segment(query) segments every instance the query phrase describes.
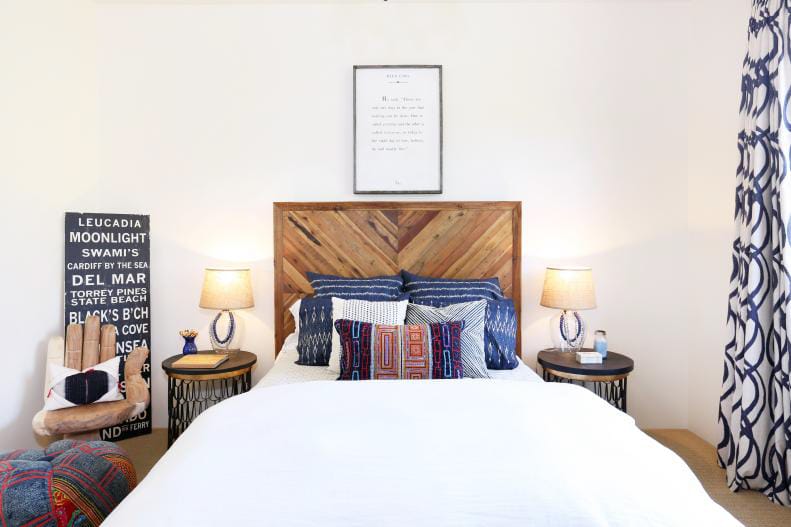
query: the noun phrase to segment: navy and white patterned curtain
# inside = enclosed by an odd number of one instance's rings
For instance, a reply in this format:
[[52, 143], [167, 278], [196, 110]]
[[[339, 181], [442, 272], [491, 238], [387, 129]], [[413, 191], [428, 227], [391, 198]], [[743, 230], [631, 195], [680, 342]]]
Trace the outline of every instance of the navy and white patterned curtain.
[[741, 107], [740, 111], [742, 126], [738, 139], [740, 158], [737, 174], [735, 218], [736, 234], [732, 252], [733, 266], [727, 323], [730, 339], [725, 350], [725, 365], [719, 417], [722, 435], [718, 448], [719, 462], [726, 470], [730, 490], [751, 489], [763, 492], [774, 502], [791, 507], [791, 385], [789, 381], [791, 354], [789, 347], [789, 304], [791, 300], [791, 265], [786, 267], [786, 260], [791, 261], [791, 180], [788, 176], [791, 151], [791, 0], [753, 0], [748, 36], [748, 50], [743, 66]]

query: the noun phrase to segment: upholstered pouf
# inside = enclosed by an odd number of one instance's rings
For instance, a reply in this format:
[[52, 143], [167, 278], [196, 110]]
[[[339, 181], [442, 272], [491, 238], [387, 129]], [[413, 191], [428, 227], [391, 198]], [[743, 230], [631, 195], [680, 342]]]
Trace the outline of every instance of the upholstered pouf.
[[98, 526], [104, 519], [136, 485], [136, 474], [132, 464], [124, 451], [113, 443], [101, 441], [85, 441], [63, 440], [52, 443], [47, 449], [21, 450], [0, 453], [0, 525], [15, 526], [30, 525], [51, 527], [80, 526]]

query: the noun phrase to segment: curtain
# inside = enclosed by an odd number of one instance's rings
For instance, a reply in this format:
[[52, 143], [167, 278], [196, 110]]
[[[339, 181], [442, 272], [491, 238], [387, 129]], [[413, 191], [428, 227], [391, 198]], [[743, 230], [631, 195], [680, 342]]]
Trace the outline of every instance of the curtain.
[[789, 333], [789, 305], [791, 297], [791, 276], [785, 260], [791, 261], [791, 217], [791, 181], [788, 177], [791, 140], [791, 0], [753, 0], [748, 36], [748, 50], [743, 66], [740, 112], [741, 128], [738, 138], [739, 160], [735, 201], [735, 238], [732, 249], [732, 270], [727, 321], [729, 341], [726, 347], [719, 421], [722, 436], [718, 448], [718, 461], [726, 470], [730, 490], [753, 489], [765, 494], [774, 502], [791, 507], [791, 399]]

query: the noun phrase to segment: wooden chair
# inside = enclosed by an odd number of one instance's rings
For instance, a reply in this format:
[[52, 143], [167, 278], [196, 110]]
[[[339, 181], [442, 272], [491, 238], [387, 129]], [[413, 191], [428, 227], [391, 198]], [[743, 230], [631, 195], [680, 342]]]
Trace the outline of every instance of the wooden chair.
[[[125, 399], [109, 402], [95, 403], [56, 410], [40, 410], [33, 419], [33, 430], [38, 434], [44, 436], [63, 435], [67, 438], [77, 439], [98, 439], [99, 430], [106, 427], [114, 426], [140, 414], [147, 408], [150, 401], [148, 386], [140, 373], [150, 350], [144, 348], [136, 348], [127, 356], [124, 367]], [[99, 316], [88, 316], [84, 325], [71, 324], [67, 327], [64, 352], [64, 338], [58, 337], [50, 340], [47, 356], [47, 362], [52, 362], [80, 371], [115, 357], [116, 353], [116, 327], [110, 324], [100, 325]]]

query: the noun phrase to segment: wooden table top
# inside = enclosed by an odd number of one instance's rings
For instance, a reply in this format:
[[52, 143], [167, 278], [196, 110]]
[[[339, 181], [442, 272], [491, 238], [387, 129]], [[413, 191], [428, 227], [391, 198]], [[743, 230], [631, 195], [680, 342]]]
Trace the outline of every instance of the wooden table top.
[[[257, 355], [246, 351], [231, 351], [226, 361], [214, 368], [177, 368], [173, 367], [173, 363], [184, 356], [183, 354], [174, 355], [166, 359], [162, 362], [162, 368], [168, 374], [204, 376], [211, 375], [218, 375], [245, 369], [252, 367], [257, 361]], [[204, 350], [197, 352], [201, 354], [214, 354], [214, 350]]]
[[[557, 371], [573, 374], [591, 376], [605, 376], [622, 375], [631, 372], [634, 368], [634, 363], [632, 359], [624, 355], [610, 351], [601, 364], [581, 364], [576, 361], [575, 353], [556, 350], [543, 350], [538, 353], [537, 360], [543, 367]], [[579, 351], [595, 351], [586, 347]]]

